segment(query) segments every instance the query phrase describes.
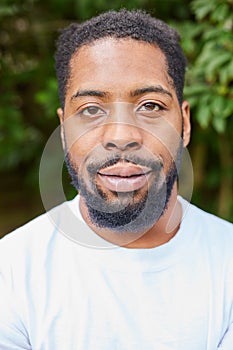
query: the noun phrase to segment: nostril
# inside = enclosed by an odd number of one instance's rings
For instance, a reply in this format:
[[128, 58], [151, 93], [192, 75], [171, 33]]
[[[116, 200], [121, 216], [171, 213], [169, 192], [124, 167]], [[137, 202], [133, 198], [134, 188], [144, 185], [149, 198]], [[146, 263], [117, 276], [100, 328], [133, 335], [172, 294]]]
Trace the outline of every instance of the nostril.
[[109, 142], [107, 143], [106, 143], [105, 147], [106, 149], [110, 149], [117, 148], [117, 145], [115, 143]]
[[139, 143], [135, 141], [130, 142], [128, 141], [121, 140], [117, 140], [113, 142], [107, 142], [104, 146], [105, 148], [109, 150], [114, 149], [118, 149], [124, 151], [122, 150], [132, 149], [136, 149], [140, 148], [140, 143]]
[[126, 145], [126, 148], [138, 148], [140, 146], [138, 142], [134, 141], [135, 142], [131, 142]]

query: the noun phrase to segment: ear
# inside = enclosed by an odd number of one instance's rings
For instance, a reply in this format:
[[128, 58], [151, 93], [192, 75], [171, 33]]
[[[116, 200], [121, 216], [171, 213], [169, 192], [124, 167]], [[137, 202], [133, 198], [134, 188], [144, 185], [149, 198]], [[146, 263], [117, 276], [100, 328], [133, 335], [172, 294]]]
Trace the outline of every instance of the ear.
[[65, 141], [64, 128], [63, 124], [64, 120], [64, 116], [62, 108], [58, 108], [57, 110], [57, 114], [59, 118], [60, 122], [60, 133], [63, 149], [65, 149]]
[[182, 106], [183, 124], [183, 144], [185, 148], [188, 144], [189, 144], [191, 132], [190, 114], [190, 106], [188, 102], [187, 101], [183, 101]]
[[60, 106], [57, 110], [57, 114], [59, 118], [60, 122], [60, 124], [62, 124], [64, 119], [63, 111], [61, 107]]

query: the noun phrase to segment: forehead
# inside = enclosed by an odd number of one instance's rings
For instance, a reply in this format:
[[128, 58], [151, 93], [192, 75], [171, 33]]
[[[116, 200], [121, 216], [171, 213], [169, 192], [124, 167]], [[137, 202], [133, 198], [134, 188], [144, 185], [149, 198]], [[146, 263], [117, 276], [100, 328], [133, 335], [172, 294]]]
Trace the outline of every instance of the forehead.
[[152, 44], [131, 39], [124, 39], [104, 38], [87, 45], [82, 46], [72, 57], [70, 63], [70, 75], [67, 90], [67, 94], [74, 93], [77, 88], [87, 89], [90, 88], [96, 88], [114, 93], [126, 93], [128, 89], [140, 87], [140, 85], [151, 85], [156, 84], [174, 91], [172, 81], [167, 72], [167, 65], [165, 55], [159, 48]]

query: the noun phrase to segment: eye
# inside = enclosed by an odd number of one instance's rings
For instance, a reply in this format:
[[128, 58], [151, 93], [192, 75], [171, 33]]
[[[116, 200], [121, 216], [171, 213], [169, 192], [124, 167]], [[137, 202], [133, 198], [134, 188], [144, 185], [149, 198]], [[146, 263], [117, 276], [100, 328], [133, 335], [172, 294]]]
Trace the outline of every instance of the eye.
[[150, 112], [154, 111], [158, 111], [162, 109], [162, 105], [161, 107], [158, 103], [152, 102], [146, 102], [146, 103], [141, 106], [140, 105], [139, 111], [146, 111]]
[[156, 102], [150, 101], [149, 101], [142, 104], [138, 107], [136, 112], [137, 114], [142, 116], [143, 117], [153, 118], [157, 118], [161, 116], [161, 114], [165, 109], [165, 107], [163, 105]]
[[81, 109], [83, 110], [78, 111], [78, 115], [82, 117], [88, 117], [90, 118], [97, 117], [101, 116], [106, 115], [106, 112], [101, 108], [97, 106], [88, 106], [88, 107]]

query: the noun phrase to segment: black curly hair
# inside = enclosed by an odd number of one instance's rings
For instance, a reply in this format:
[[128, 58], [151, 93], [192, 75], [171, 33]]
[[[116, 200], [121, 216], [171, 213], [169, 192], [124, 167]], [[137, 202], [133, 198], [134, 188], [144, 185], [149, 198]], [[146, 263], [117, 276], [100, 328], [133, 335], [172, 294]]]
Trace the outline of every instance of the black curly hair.
[[82, 23], [73, 23], [61, 31], [61, 34], [57, 41], [57, 50], [55, 56], [55, 64], [58, 82], [59, 95], [62, 108], [64, 109], [65, 98], [67, 83], [70, 76], [70, 61], [73, 55], [81, 46], [90, 44], [96, 40], [106, 37], [121, 38], [131, 38], [136, 40], [154, 44], [159, 47], [166, 57], [168, 74], [171, 78], [180, 104], [182, 104], [184, 80], [186, 64], [186, 59], [179, 43], [180, 39], [178, 32], [159, 19], [153, 18], [147, 13], [141, 10], [127, 10], [123, 9], [119, 11], [108, 11], [90, 19]]

